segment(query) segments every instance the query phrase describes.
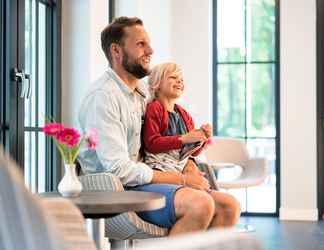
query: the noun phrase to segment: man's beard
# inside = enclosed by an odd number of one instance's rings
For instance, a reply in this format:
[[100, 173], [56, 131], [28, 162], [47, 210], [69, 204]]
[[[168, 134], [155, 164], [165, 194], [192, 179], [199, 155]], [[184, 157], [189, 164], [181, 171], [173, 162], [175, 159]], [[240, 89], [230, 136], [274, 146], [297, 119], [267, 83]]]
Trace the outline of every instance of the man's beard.
[[124, 55], [123, 57], [122, 64], [126, 71], [128, 72], [138, 79], [140, 79], [150, 74], [149, 70], [144, 68], [138, 61], [140, 59], [135, 60], [134, 62], [130, 62], [129, 57], [126, 51], [124, 49], [123, 53]]

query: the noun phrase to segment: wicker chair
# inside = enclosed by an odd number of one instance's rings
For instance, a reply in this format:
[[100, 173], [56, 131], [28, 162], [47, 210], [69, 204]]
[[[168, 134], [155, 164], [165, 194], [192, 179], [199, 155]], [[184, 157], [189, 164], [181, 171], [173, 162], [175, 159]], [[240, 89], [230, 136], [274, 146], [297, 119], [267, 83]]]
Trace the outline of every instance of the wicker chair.
[[[110, 229], [105, 231], [106, 236], [110, 239], [117, 240], [121, 240], [142, 239], [154, 237], [162, 237], [167, 235], [169, 231], [165, 228], [162, 228], [144, 221], [134, 212], [127, 212], [119, 215], [105, 220], [106, 228]], [[118, 177], [112, 174], [108, 173], [101, 173], [97, 174], [92, 174], [81, 176], [79, 178], [83, 186], [83, 191], [107, 191], [111, 190], [116, 191], [123, 191], [124, 189]]]
[[62, 198], [54, 199], [43, 199], [28, 191], [24, 184], [23, 178], [16, 165], [9, 157], [5, 155], [0, 144], [0, 218], [1, 222], [0, 231], [0, 250], [16, 250], [20, 249], [33, 250], [95, 250], [94, 242], [90, 239], [86, 231], [84, 220], [79, 210], [70, 202]]

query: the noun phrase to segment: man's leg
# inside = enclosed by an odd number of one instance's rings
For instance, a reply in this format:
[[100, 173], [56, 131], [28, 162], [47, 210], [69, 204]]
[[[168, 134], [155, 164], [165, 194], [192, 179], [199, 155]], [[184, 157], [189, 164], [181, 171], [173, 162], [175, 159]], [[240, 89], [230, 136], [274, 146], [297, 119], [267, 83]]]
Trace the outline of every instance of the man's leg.
[[170, 236], [193, 231], [203, 230], [207, 229], [211, 222], [215, 214], [215, 203], [212, 197], [207, 192], [184, 187], [177, 190], [174, 197], [174, 204], [177, 221], [171, 229], [169, 234]]
[[209, 193], [210, 195], [213, 199], [215, 203], [215, 215], [210, 225], [210, 227], [229, 227], [234, 226], [237, 222], [240, 216], [240, 204], [236, 199], [236, 198], [229, 194], [217, 191], [213, 191]]

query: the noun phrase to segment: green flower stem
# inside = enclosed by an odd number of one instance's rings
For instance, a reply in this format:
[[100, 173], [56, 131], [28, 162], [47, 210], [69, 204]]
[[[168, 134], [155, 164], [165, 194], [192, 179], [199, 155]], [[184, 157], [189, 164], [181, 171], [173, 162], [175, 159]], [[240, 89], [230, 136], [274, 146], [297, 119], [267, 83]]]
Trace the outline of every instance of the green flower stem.
[[53, 137], [53, 140], [58, 149], [65, 164], [73, 164], [78, 156], [78, 155], [80, 152], [81, 147], [83, 144], [85, 140], [84, 138], [81, 139], [77, 146], [71, 148], [69, 146], [59, 142], [58, 140]]
[[69, 146], [68, 148], [69, 157], [69, 161], [68, 164], [73, 164], [72, 157], [72, 150]]
[[80, 151], [82, 145], [84, 141], [84, 138], [82, 138], [77, 146], [75, 151], [73, 155], [72, 162], [74, 163]]
[[61, 155], [61, 158], [62, 156], [64, 162], [66, 162], [66, 159], [64, 151], [63, 145], [58, 142], [54, 137], [53, 140], [57, 147]]

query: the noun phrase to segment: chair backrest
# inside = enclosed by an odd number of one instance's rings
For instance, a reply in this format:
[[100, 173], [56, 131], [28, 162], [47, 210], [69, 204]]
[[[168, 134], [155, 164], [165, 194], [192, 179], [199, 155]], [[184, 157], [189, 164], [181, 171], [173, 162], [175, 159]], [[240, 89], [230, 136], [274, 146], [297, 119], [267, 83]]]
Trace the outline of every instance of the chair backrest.
[[134, 250], [162, 250], [166, 249], [179, 250], [241, 250], [262, 250], [263, 248], [261, 244], [253, 235], [249, 234], [242, 234], [229, 230], [212, 229], [206, 232], [200, 232], [192, 233], [184, 235], [161, 239], [147, 240], [146, 239], [147, 243], [144, 243], [138, 247], [135, 246]]
[[67, 249], [63, 239], [50, 218], [49, 219], [41, 208], [39, 198], [28, 191], [24, 184], [22, 176], [17, 167], [16, 164], [5, 155], [0, 144], [0, 222], [0, 250], [16, 250], [20, 249], [33, 250], [58, 250]]
[[213, 164], [222, 163], [229, 163], [243, 167], [248, 163], [249, 159], [249, 155], [244, 141], [234, 138], [213, 137], [211, 144], [207, 146], [206, 150], [206, 154], [208, 162]]

